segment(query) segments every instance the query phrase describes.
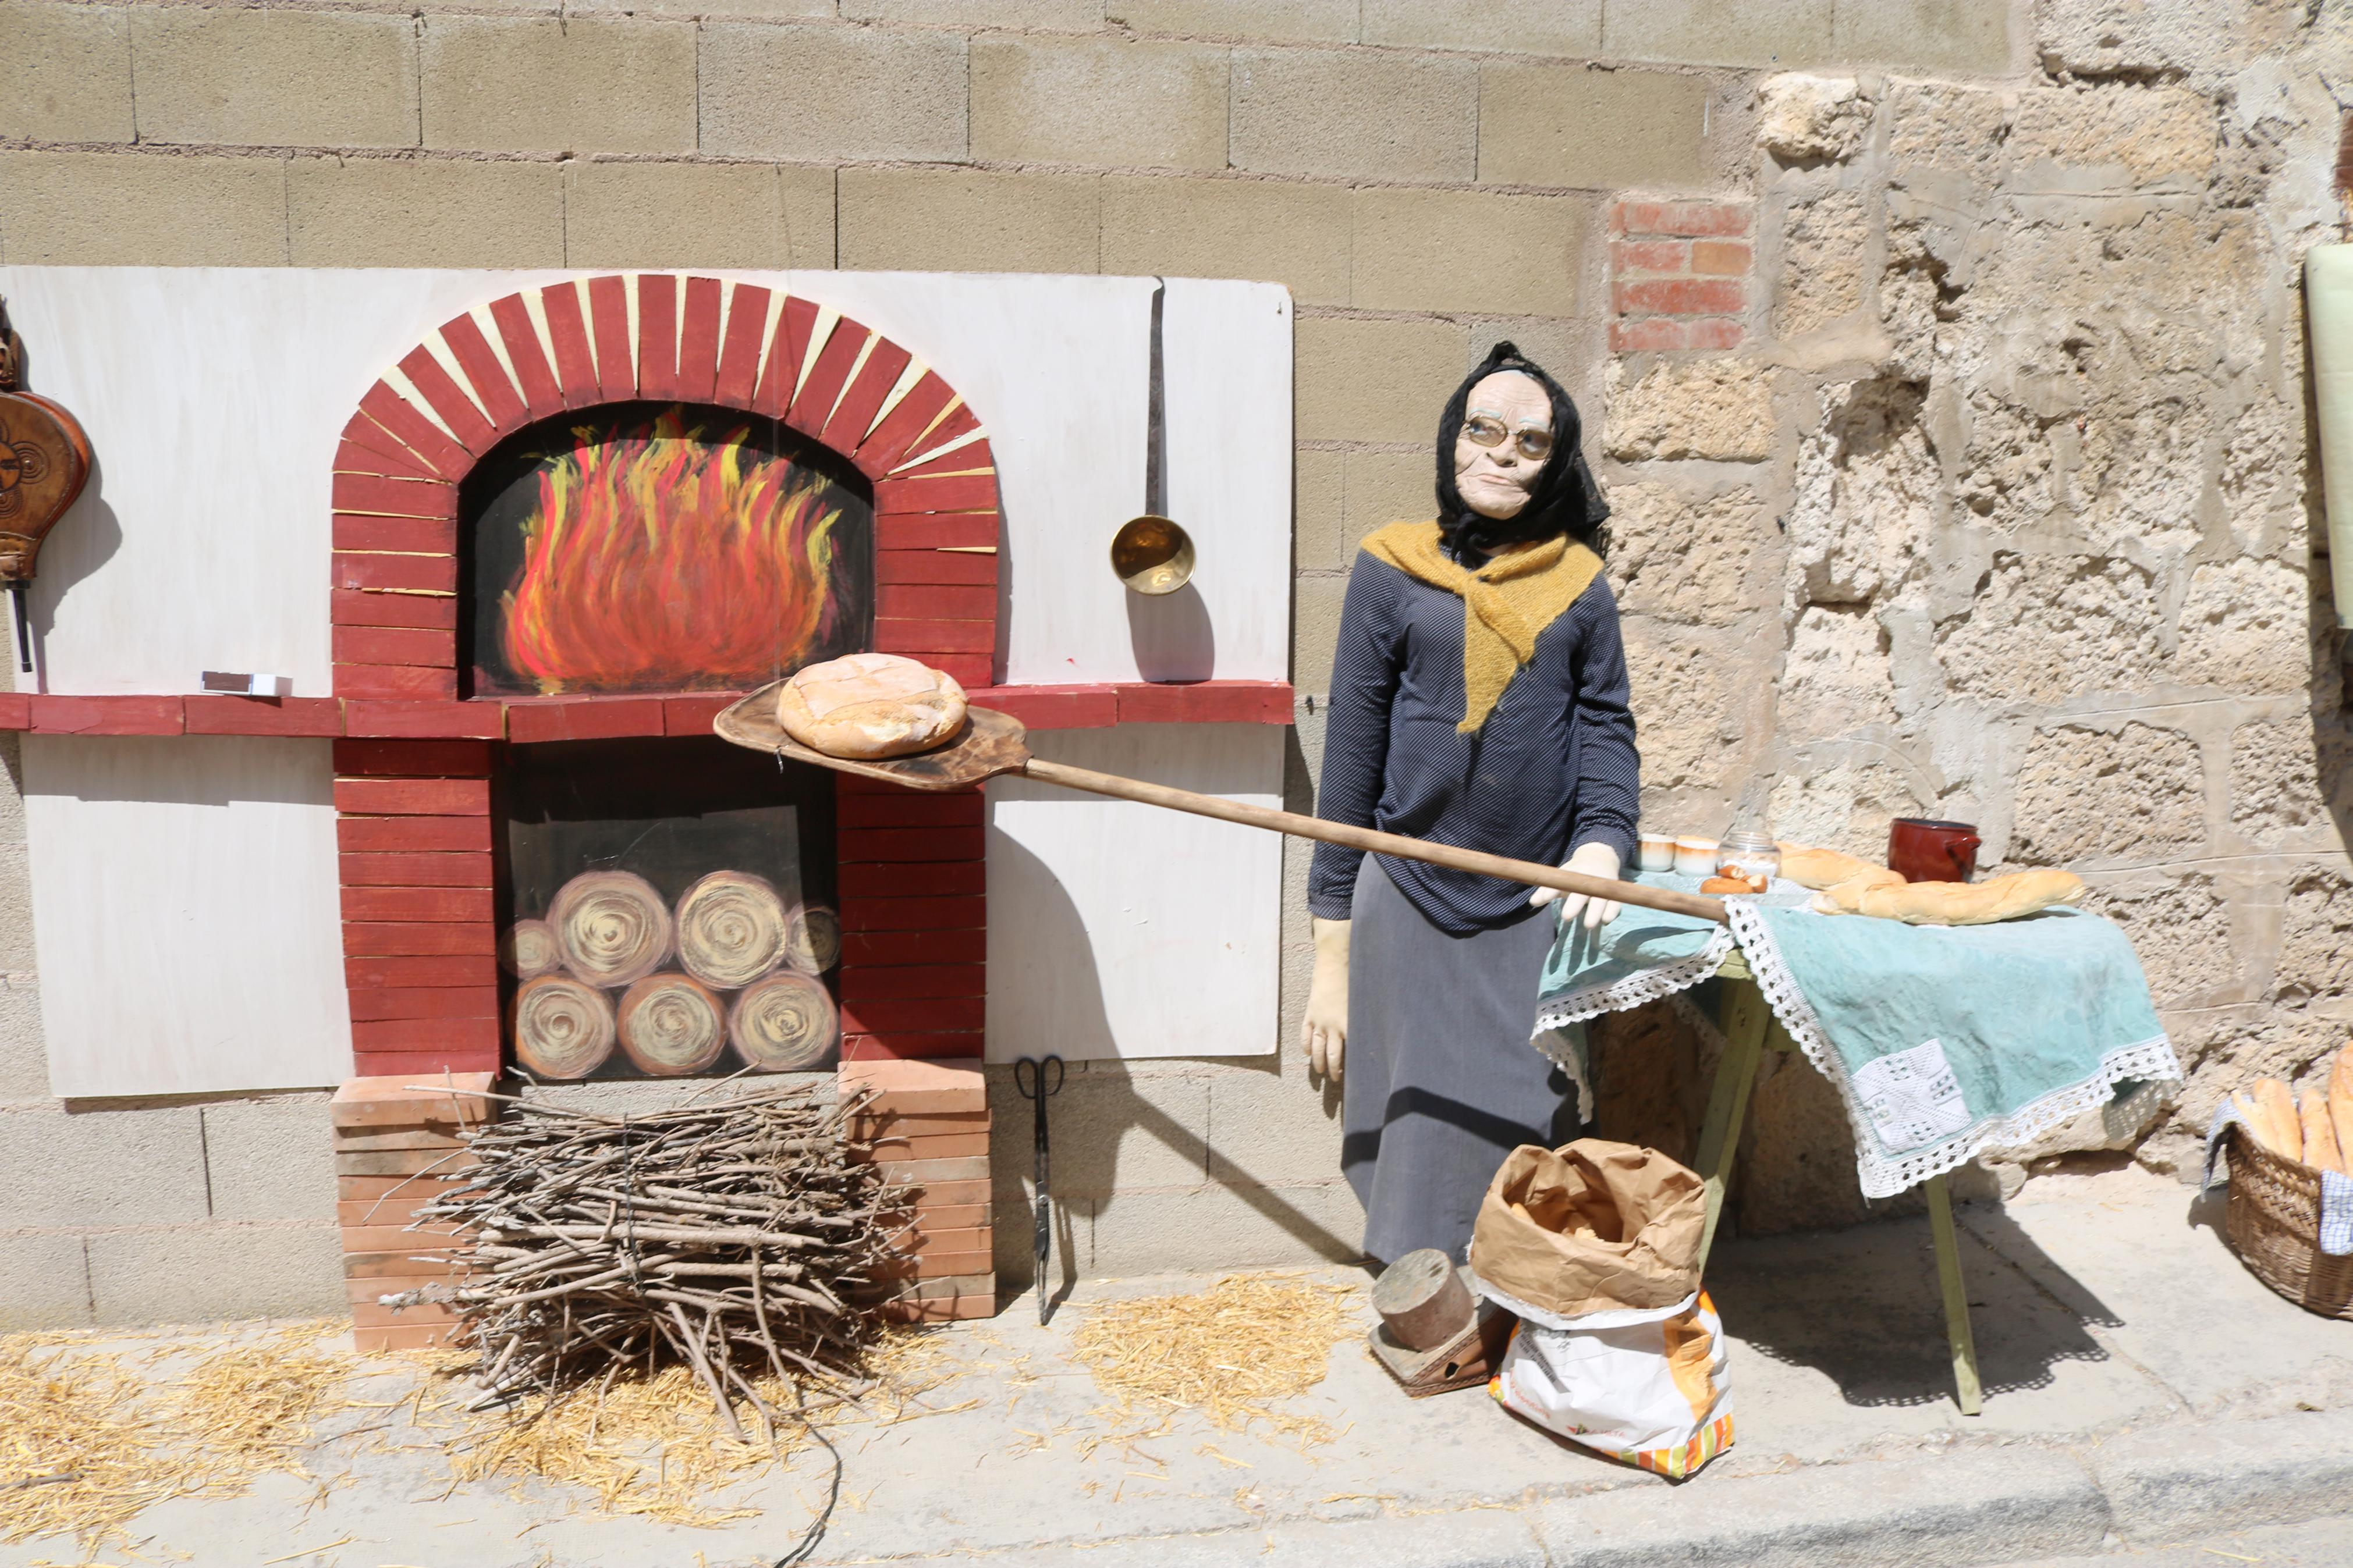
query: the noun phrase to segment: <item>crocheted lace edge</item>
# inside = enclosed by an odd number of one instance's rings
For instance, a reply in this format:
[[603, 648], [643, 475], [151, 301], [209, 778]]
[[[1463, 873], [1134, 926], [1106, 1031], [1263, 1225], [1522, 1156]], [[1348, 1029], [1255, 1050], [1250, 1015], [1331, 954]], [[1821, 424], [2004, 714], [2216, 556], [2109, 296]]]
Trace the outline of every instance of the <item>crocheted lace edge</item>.
[[1637, 972], [1604, 984], [1579, 988], [1541, 1005], [1531, 1038], [1550, 1029], [1669, 997], [1712, 977], [1735, 942], [1735, 933], [1729, 927], [1717, 929], [1703, 952], [1690, 958]]

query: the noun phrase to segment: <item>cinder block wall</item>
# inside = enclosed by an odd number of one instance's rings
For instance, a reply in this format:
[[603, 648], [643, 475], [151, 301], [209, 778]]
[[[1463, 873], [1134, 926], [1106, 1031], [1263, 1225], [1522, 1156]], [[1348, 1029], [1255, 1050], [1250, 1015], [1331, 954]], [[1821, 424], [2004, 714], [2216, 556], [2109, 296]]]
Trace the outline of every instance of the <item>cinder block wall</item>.
[[[2226, 1073], [2305, 1068], [2353, 1015], [2337, 661], [2313, 575], [2295, 282], [2301, 247], [2332, 232], [2337, 108], [2325, 81], [2353, 79], [2347, 8], [2236, 0], [765, 0], [220, 6], [0, 0], [0, 261], [274, 266], [803, 266], [1225, 275], [1282, 280], [1297, 297], [1296, 684], [1323, 692], [1347, 563], [1364, 531], [1429, 507], [1430, 435], [1442, 395], [1497, 336], [1512, 336], [1577, 390], [1620, 516], [1613, 575], [1628, 610], [1653, 821], [1704, 829], [1754, 771], [1781, 770], [1788, 828], [1868, 847], [1890, 814], [1926, 808], [1987, 822], [1989, 860], [2077, 864], [2134, 930], [2201, 1078], [2148, 1157], [2169, 1161]], [[335, 1300], [324, 1099], [92, 1109], [45, 1098], [17, 868], [0, 1009], [0, 1164], [40, 1199], [10, 1214], [0, 1309], [24, 1322], [258, 1310], [238, 1290], [261, 1273], [151, 1268], [113, 1297], [99, 1283], [126, 1244], [316, 1246], [318, 1301]], [[1252, 1045], [1280, 1057], [1074, 1069], [1056, 1113], [1073, 1257], [1094, 1273], [1267, 1262], [1353, 1251], [1358, 1216], [1337, 1178], [1334, 1106], [1306, 1082], [1293, 1041], [1307, 969], [1302, 856], [1290, 858], [1283, 1012]], [[1803, 1072], [1768, 1081], [1749, 1131], [1752, 1227], [1861, 1215], [1834, 1109]], [[1672, 1143], [1702, 1080], [1697, 1043], [1654, 1018], [1605, 1039], [1606, 1095], [1621, 1128]], [[1001, 1269], [1025, 1279], [1029, 1107], [995, 1083]], [[240, 1209], [223, 1168], [276, 1135], [284, 1215]], [[1309, 806], [1321, 721], [1303, 710], [1287, 787]], [[1759, 90], [1792, 68], [1839, 79], [1766, 113]], [[146, 1149], [147, 1158], [72, 1160], [58, 1151]]]

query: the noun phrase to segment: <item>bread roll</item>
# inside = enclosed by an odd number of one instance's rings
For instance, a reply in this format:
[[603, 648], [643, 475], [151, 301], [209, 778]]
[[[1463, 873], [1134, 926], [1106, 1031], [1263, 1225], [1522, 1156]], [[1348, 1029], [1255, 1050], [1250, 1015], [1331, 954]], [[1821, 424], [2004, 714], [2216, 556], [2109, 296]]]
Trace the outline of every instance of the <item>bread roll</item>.
[[806, 667], [780, 686], [776, 700], [779, 723], [792, 739], [828, 756], [861, 759], [891, 758], [924, 751], [954, 737], [964, 727], [967, 703], [958, 681], [915, 660], [893, 655], [861, 653]]
[[2303, 1146], [2303, 1163], [2315, 1168], [2346, 1173], [2346, 1166], [2332, 1126], [2326, 1083], [2316, 1082], [2306, 1086], [2300, 1097], [2298, 1108]]
[[2265, 1078], [2255, 1082], [2251, 1092], [2258, 1114], [2256, 1125], [2265, 1145], [2284, 1159], [2300, 1162], [2303, 1158], [2302, 1131], [2293, 1096], [2286, 1085], [2275, 1079]]
[[1812, 907], [1823, 913], [1857, 913], [1918, 925], [1975, 925], [2014, 919], [2054, 905], [2072, 903], [2083, 895], [2086, 886], [2073, 873], [2052, 869], [2033, 869], [1974, 883], [1877, 881], [1863, 875], [1818, 893]]
[[2327, 1081], [2326, 1091], [2332, 1126], [2341, 1156], [2353, 1167], [2353, 1045], [2338, 1054]]
[[1858, 879], [1873, 884], [1899, 885], [1906, 880], [1890, 868], [1836, 850], [1782, 841], [1778, 846], [1781, 855], [1781, 876], [1810, 889], [1824, 890]]

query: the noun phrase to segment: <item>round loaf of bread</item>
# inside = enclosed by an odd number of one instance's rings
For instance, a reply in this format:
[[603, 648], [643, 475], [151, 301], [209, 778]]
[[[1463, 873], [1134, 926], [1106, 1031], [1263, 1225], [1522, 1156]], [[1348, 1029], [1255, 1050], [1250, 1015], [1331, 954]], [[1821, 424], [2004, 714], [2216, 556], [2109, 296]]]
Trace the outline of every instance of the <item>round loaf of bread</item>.
[[827, 755], [852, 759], [881, 759], [917, 753], [954, 738], [964, 727], [967, 705], [963, 688], [951, 677], [908, 658], [885, 654], [861, 653], [809, 666], [790, 676], [778, 689], [777, 712], [781, 726], [794, 741]]

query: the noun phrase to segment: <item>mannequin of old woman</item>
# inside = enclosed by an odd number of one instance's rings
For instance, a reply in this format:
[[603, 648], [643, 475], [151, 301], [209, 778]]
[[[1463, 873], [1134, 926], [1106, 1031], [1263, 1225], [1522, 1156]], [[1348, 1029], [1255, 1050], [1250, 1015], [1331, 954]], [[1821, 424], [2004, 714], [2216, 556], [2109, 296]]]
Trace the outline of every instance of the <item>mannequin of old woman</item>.
[[[1322, 815], [1524, 858], [1561, 859], [1573, 869], [1614, 878], [1631, 847], [1637, 769], [1614, 605], [1592, 549], [1607, 510], [1579, 454], [1576, 408], [1553, 380], [1502, 343], [1450, 401], [1440, 424], [1438, 522], [1396, 524], [1369, 538], [1353, 573], [1335, 662], [1321, 801]], [[1366, 1251], [1382, 1259], [1430, 1245], [1461, 1258], [1480, 1193], [1510, 1147], [1574, 1135], [1567, 1085], [1529, 1045], [1539, 975], [1555, 921], [1532, 918], [1555, 895], [1389, 859], [1319, 847], [1310, 879], [1318, 959], [1302, 1032], [1313, 1069], [1328, 1079], [1345, 1076], [1343, 1167], [1367, 1209]], [[1571, 896], [1561, 915], [1596, 928], [1616, 915], [1615, 904]]]

